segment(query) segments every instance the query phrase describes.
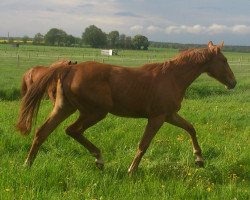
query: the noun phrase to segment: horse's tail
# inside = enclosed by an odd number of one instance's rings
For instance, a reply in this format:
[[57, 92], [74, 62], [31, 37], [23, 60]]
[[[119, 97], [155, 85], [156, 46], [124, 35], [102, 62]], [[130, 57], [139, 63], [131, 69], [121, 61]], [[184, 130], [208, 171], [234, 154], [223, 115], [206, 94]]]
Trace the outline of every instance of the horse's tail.
[[64, 67], [58, 67], [47, 69], [49, 70], [44, 73], [43, 73], [39, 79], [32, 84], [30, 88], [22, 99], [18, 120], [16, 126], [17, 130], [19, 130], [22, 135], [27, 135], [30, 133], [32, 125], [32, 121], [37, 115], [42, 97], [47, 90], [47, 89], [53, 81], [57, 81], [59, 78], [63, 78], [69, 71], [70, 70], [70, 66], [66, 66]]
[[26, 74], [27, 73], [25, 73], [22, 78], [21, 87], [21, 97], [23, 98], [25, 95], [27, 91], [27, 86], [25, 78]]
[[23, 98], [27, 92], [27, 91], [30, 87], [33, 82], [32, 78], [33, 68], [30, 69], [23, 74], [21, 86], [21, 97]]

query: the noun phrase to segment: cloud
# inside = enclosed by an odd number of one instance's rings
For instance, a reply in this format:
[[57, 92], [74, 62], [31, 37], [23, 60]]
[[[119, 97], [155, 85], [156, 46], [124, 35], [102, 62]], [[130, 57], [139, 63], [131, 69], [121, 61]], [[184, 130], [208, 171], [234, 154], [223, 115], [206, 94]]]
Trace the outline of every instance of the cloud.
[[236, 25], [232, 27], [232, 32], [239, 34], [246, 34], [250, 33], [250, 27], [245, 25]]
[[146, 29], [148, 30], [146, 31], [150, 33], [161, 32], [162, 30], [162, 28], [152, 25], [148, 26]]
[[181, 28], [177, 26], [168, 26], [165, 30], [166, 33], [169, 34], [180, 34], [181, 32]]
[[229, 26], [217, 24], [213, 24], [209, 26], [203, 26], [198, 24], [196, 25], [191, 26], [183, 25], [175, 25], [169, 26], [165, 28], [165, 33], [168, 34], [183, 34], [187, 33], [192, 34], [199, 34], [214, 35], [227, 33], [238, 34], [246, 34], [250, 33], [250, 26], [243, 25], [239, 25]]
[[187, 32], [195, 34], [198, 34], [204, 32], [205, 28], [204, 26], [199, 25], [196, 25], [187, 27], [186, 26]]
[[209, 32], [207, 33], [213, 35], [222, 33], [230, 29], [226, 26], [224, 25], [215, 24], [213, 24], [207, 28], [206, 31], [207, 32]]
[[142, 32], [143, 28], [143, 26], [139, 25], [135, 25], [131, 27], [130, 26], [130, 30], [137, 33], [140, 32]]
[[201, 33], [205, 31], [205, 27], [200, 25], [196, 25], [192, 26], [180, 25], [182, 26], [168, 26], [165, 30], [166, 33], [169, 34], [177, 34], [186, 33], [197, 34]]

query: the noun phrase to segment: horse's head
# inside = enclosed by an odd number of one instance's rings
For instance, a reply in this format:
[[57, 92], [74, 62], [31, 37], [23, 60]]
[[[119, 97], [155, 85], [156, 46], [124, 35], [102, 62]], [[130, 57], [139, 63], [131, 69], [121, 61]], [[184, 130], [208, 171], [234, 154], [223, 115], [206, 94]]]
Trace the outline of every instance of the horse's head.
[[237, 82], [236, 83], [235, 77], [231, 69], [230, 68], [226, 58], [222, 53], [221, 50], [224, 44], [224, 42], [223, 42], [219, 45], [212, 45], [214, 44], [210, 41], [208, 44], [208, 49], [212, 56], [212, 57], [209, 63], [206, 71], [208, 75], [214, 78], [223, 84], [228, 88], [226, 89], [233, 89], [235, 86]]
[[73, 62], [71, 61], [67, 61], [69, 62], [65, 65], [76, 65], [77, 63], [77, 61]]
[[55, 62], [50, 65], [50, 67], [55, 67], [66, 66], [73, 65], [77, 64], [77, 61], [73, 62], [70, 60], [59, 60]]

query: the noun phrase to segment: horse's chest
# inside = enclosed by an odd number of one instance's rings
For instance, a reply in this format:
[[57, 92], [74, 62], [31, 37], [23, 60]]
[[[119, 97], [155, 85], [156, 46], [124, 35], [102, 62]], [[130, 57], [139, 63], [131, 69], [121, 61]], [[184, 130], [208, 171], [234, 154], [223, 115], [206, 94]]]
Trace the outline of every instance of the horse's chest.
[[150, 112], [166, 113], [170, 113], [179, 111], [181, 107], [181, 100], [176, 97], [176, 96], [171, 93], [165, 92], [166, 93], [162, 92], [164, 93], [159, 94], [154, 97], [150, 107]]

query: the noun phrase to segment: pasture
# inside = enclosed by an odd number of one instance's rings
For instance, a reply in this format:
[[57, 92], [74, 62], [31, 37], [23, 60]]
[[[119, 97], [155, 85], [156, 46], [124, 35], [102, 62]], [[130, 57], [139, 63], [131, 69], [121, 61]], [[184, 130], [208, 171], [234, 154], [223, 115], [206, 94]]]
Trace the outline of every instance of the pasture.
[[[147, 51], [119, 51], [117, 56], [110, 57], [100, 56], [100, 49], [23, 46], [16, 48], [5, 45], [0, 45], [0, 176], [0, 199], [219, 199], [250, 199], [250, 193], [250, 99], [250, 53], [238, 53], [224, 52], [235, 75], [238, 83], [235, 89], [231, 91], [226, 90], [220, 83], [204, 74], [195, 81], [187, 91], [180, 114], [194, 125], [205, 160], [205, 168], [197, 168], [194, 163], [194, 158], [189, 137], [183, 130], [167, 124], [163, 125], [144, 156], [137, 172], [132, 176], [127, 176], [127, 170], [135, 154], [137, 146], [147, 121], [142, 119], [121, 118], [111, 115], [86, 131], [86, 136], [102, 150], [105, 163], [105, 167], [102, 172], [95, 167], [94, 160], [84, 148], [64, 133], [64, 129], [77, 117], [77, 113], [59, 126], [42, 146], [31, 169], [27, 169], [22, 166], [27, 155], [34, 135], [34, 131], [27, 137], [23, 137], [16, 131], [14, 126], [16, 122], [20, 103], [20, 83], [22, 75], [29, 67], [36, 65], [47, 65], [59, 59], [68, 59], [79, 62], [89, 60], [128, 66], [138, 66], [148, 62], [162, 62], [178, 54], [177, 50], [169, 49], [151, 49]], [[45, 99], [42, 103], [35, 127], [37, 127], [43, 122], [52, 108], [50, 101]]]

